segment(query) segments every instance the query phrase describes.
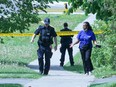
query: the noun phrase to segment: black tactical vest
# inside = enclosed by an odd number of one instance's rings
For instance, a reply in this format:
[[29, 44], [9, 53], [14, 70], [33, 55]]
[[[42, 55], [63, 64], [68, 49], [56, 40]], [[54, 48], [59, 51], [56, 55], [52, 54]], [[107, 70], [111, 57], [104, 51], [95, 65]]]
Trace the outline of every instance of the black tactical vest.
[[42, 27], [40, 31], [39, 44], [41, 45], [48, 46], [53, 43], [51, 33], [51, 29], [48, 29], [44, 27], [43, 28]]

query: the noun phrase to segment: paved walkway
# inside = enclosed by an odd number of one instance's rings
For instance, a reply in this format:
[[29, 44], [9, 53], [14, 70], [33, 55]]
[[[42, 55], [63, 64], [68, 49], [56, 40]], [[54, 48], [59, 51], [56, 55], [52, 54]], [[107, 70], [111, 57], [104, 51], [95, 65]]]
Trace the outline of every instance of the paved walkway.
[[114, 74], [114, 76], [106, 78], [98, 78], [100, 79], [96, 78], [95, 81], [91, 84], [98, 84], [107, 83], [111, 82], [109, 83], [116, 83], [116, 76]]
[[[54, 53], [51, 60], [51, 69], [48, 76], [43, 76], [42, 78], [35, 80], [34, 80], [31, 82], [25, 85], [25, 87], [30, 87], [28, 86], [35, 87], [55, 87], [53, 86], [58, 87], [73, 87], [71, 86], [76, 87], [88, 87], [86, 86], [90, 85], [90, 83], [94, 81], [94, 76], [86, 76], [83, 74], [75, 73], [67, 71], [66, 71], [61, 67], [59, 65], [60, 63], [59, 58], [60, 60], [60, 55], [61, 55], [59, 51], [60, 45], [58, 46], [58, 50], [56, 51], [53, 50], [53, 54]], [[36, 60], [32, 62], [28, 65], [32, 67], [35, 66], [37, 67], [33, 69], [38, 72], [37, 68], [38, 64], [38, 60]], [[92, 24], [93, 23], [95, 19], [95, 15], [90, 15], [90, 17], [89, 17], [84, 21], [88, 21]], [[79, 53], [78, 45], [76, 45], [75, 47], [74, 45], [73, 51], [74, 49], [73, 54], [74, 56], [78, 51]], [[76, 30], [81, 30], [82, 28], [82, 26], [83, 22], [79, 24], [75, 29]], [[69, 59], [67, 52], [65, 58], [66, 58], [65, 63], [65, 64], [69, 61], [68, 57]], [[76, 40], [76, 35], [73, 39], [74, 43]]]

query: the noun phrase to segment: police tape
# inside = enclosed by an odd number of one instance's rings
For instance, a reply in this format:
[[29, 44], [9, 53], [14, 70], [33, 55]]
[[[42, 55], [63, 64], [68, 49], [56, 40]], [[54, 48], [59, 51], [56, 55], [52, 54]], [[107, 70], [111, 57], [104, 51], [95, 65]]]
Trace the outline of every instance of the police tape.
[[[32, 33], [0, 33], [0, 36], [32, 36], [34, 34]], [[60, 32], [57, 32], [57, 35], [60, 36], [65, 36], [76, 35], [80, 32], [78, 31], [64, 31]], [[102, 34], [104, 32], [102, 31], [94, 31], [95, 34]]]

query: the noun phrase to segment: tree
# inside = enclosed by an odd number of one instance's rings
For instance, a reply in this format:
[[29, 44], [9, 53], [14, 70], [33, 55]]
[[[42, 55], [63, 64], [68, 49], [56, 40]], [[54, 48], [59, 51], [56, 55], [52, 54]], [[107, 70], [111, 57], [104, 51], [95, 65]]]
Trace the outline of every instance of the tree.
[[69, 0], [69, 4], [71, 4], [71, 8], [69, 10], [70, 14], [71, 13], [76, 10], [76, 9], [80, 7], [84, 10], [86, 15], [88, 15], [90, 13], [96, 14], [96, 18], [99, 19], [106, 21], [110, 21], [108, 20], [112, 21], [113, 29], [116, 29], [116, 27], [114, 27], [114, 25], [116, 21], [116, 0]]
[[[37, 22], [41, 20], [38, 16], [37, 14], [33, 14], [33, 9], [36, 8], [32, 5], [32, 1], [36, 1], [34, 0], [0, 0], [0, 32], [4, 32], [4, 33], [20, 31], [22, 34], [25, 30], [29, 30], [30, 23], [39, 23]], [[36, 7], [39, 9], [45, 11], [44, 9], [48, 7], [46, 4], [50, 2], [51, 4], [52, 2], [52, 0], [35, 0], [38, 1], [39, 5]]]

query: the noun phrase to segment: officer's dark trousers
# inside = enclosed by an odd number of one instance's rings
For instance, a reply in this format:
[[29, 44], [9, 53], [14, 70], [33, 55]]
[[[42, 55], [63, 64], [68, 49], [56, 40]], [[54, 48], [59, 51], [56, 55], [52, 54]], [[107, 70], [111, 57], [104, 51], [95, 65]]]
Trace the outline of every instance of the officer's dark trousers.
[[81, 55], [83, 62], [84, 69], [85, 73], [88, 73], [90, 70], [90, 73], [93, 69], [93, 66], [90, 58], [91, 56], [92, 49], [84, 50], [80, 49]]
[[[50, 67], [50, 59], [52, 55], [51, 49], [48, 45], [47, 47], [40, 45], [38, 50], [37, 51], [39, 63], [39, 69], [42, 74], [44, 71], [44, 74], [48, 74]], [[44, 54], [45, 56], [45, 67], [44, 64]]]
[[71, 65], [74, 65], [73, 54], [73, 50], [74, 49], [70, 48], [70, 45], [62, 44], [61, 45], [60, 51], [61, 53], [61, 57], [60, 61], [61, 61], [60, 65], [64, 65], [65, 58], [66, 48], [68, 51], [70, 62]]

